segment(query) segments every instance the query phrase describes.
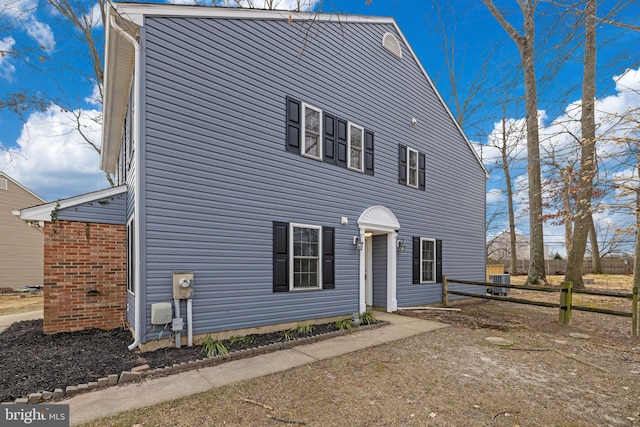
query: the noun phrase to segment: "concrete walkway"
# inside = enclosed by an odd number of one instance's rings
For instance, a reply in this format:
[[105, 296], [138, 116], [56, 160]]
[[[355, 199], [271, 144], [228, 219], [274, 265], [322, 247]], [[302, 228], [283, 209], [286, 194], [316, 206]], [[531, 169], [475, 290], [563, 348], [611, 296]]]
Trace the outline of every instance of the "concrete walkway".
[[387, 313], [375, 312], [377, 320], [390, 321], [390, 325], [374, 329], [360, 331], [315, 343], [278, 351], [245, 359], [236, 360], [219, 365], [143, 381], [139, 383], [129, 383], [78, 395], [62, 402], [70, 405], [70, 424], [73, 426], [138, 408], [180, 398], [226, 385], [283, 371], [315, 362], [442, 328], [448, 326], [441, 323]]
[[12, 324], [20, 321], [40, 319], [43, 317], [43, 310], [36, 310], [38, 311], [23, 312], [23, 313], [4, 315], [0, 316], [0, 332], [1, 332], [8, 328]]

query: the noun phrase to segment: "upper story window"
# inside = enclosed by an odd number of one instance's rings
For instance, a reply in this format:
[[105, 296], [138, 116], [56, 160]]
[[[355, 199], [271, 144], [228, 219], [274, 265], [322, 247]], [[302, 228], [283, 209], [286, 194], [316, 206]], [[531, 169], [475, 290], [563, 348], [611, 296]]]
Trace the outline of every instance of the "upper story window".
[[408, 166], [407, 171], [407, 185], [416, 188], [418, 187], [418, 151], [408, 147], [407, 152], [408, 157], [407, 162]]
[[304, 103], [303, 104], [304, 113], [302, 117], [302, 130], [303, 128], [301, 146], [303, 155], [320, 160], [322, 159], [322, 122], [321, 120], [322, 114], [321, 110]]
[[363, 128], [352, 123], [349, 123], [349, 132], [348, 141], [349, 145], [348, 152], [348, 168], [361, 172], [363, 171], [364, 147], [364, 130]]
[[369, 130], [310, 105], [287, 96], [286, 101], [286, 150], [327, 163], [333, 164], [369, 175], [374, 175], [374, 133]]
[[409, 186], [421, 190], [425, 190], [426, 162], [425, 154], [414, 149], [401, 144], [398, 144], [398, 182], [403, 185]]

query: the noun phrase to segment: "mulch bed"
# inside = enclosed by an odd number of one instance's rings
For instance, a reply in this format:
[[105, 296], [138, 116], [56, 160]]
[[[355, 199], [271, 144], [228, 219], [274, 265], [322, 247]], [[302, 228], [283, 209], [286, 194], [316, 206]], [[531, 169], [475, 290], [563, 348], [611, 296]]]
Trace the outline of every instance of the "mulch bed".
[[[119, 329], [107, 331], [95, 329], [85, 331], [47, 335], [43, 333], [42, 319], [16, 323], [0, 334], [0, 402], [11, 401], [37, 392], [51, 391], [71, 385], [84, 384], [146, 364], [152, 369], [206, 358], [202, 346], [160, 349], [152, 352], [129, 351], [127, 347], [132, 341], [130, 330]], [[251, 339], [222, 341], [226, 348], [231, 352], [322, 335], [340, 330], [334, 323], [314, 325], [312, 332], [302, 333], [295, 330], [280, 332], [252, 335]]]

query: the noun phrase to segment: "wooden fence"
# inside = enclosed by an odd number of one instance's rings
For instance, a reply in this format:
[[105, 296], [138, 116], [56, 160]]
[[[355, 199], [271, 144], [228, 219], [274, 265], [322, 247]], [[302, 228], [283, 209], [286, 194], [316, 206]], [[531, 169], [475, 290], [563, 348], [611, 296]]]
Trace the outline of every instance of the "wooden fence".
[[[562, 325], [570, 325], [572, 310], [592, 312], [624, 317], [630, 317], [632, 321], [632, 338], [638, 338], [638, 288], [634, 287], [631, 293], [621, 293], [581, 289], [574, 289], [571, 282], [563, 282], [561, 288], [556, 288], [537, 286], [528, 286], [482, 282], [452, 279], [444, 274], [442, 283], [443, 289], [443, 306], [447, 307], [449, 303], [449, 295], [453, 295], [495, 300], [554, 308], [559, 308], [559, 320]], [[449, 289], [450, 283], [488, 287], [495, 287], [517, 289], [530, 291], [559, 293], [559, 302], [536, 301], [509, 297], [459, 291]], [[582, 306], [573, 304], [572, 298], [573, 294], [579, 294], [603, 296], [617, 298], [628, 299], [632, 301], [631, 312], [622, 311]]]

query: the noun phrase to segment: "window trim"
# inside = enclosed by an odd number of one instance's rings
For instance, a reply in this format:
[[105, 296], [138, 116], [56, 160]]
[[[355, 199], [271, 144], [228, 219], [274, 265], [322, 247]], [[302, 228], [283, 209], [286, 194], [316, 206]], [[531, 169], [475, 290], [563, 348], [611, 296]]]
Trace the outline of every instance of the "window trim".
[[136, 247], [135, 242], [135, 215], [127, 221], [126, 228], [126, 245], [127, 251], [126, 255], [127, 269], [127, 292], [135, 296], [135, 276], [136, 272], [135, 269], [136, 265], [135, 258], [136, 253], [135, 251]]
[[[323, 139], [324, 135], [323, 130], [323, 112], [321, 109], [301, 101], [300, 130], [301, 128], [300, 155], [313, 159], [321, 161], [323, 160]], [[306, 153], [306, 145], [305, 147], [307, 129], [306, 128], [306, 109], [308, 108], [317, 112], [318, 112], [319, 116], [318, 146], [318, 157]]]
[[[315, 225], [296, 223], [289, 223], [289, 240], [288, 244], [289, 256], [289, 291], [307, 291], [322, 290], [323, 288], [322, 265], [323, 259], [323, 241], [322, 237], [323, 231], [322, 232], [323, 227]], [[318, 278], [318, 286], [315, 287], [299, 288], [294, 287], [294, 232], [294, 228], [299, 228], [318, 229], [318, 264], [317, 262], [318, 270], [317, 276]]]
[[[348, 122], [347, 135], [347, 168], [364, 174], [364, 163], [365, 141], [365, 132], [364, 128], [352, 122]], [[352, 166], [351, 145], [351, 133], [352, 127], [360, 130], [361, 132], [360, 162], [361, 169]]]
[[[413, 188], [419, 188], [419, 172], [420, 168], [419, 163], [420, 159], [420, 155], [418, 151], [410, 147], [407, 147], [407, 176], [406, 185]], [[410, 158], [412, 152], [415, 153], [416, 157], [415, 180], [415, 185], [411, 185], [411, 165]]]
[[[436, 239], [431, 238], [427, 238], [421, 237], [420, 240], [420, 284], [426, 283], [425, 284], [437, 283], [436, 278], [437, 280], [437, 258], [438, 260], [437, 252], [437, 248]], [[425, 261], [423, 258], [423, 242], [428, 241], [433, 242], [433, 259], [431, 260], [433, 264], [432, 275], [433, 273], [433, 278], [431, 281], [427, 281], [423, 280], [424, 275], [423, 274], [423, 262]]]

